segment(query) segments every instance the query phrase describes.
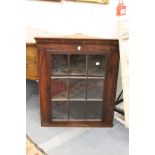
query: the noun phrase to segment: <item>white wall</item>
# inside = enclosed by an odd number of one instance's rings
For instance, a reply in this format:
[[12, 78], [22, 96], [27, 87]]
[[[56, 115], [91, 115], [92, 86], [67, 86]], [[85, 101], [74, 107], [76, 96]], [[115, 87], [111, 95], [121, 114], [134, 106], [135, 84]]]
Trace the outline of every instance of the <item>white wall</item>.
[[27, 36], [26, 41], [29, 42], [34, 42], [33, 37], [38, 36], [50, 36], [60, 34], [64, 35], [78, 33], [83, 33], [88, 35], [106, 38], [117, 38], [117, 25], [116, 8], [118, 1], [116, 0], [110, 0], [109, 4], [107, 5], [103, 4], [87, 3], [66, 1], [58, 2], [28, 1], [26, 2], [27, 12], [26, 16], [27, 30]]

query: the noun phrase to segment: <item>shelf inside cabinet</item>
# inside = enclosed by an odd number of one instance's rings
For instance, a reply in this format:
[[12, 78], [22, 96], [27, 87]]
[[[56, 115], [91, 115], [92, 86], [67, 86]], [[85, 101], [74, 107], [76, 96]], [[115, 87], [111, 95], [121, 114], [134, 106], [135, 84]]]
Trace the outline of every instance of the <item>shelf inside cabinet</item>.
[[52, 97], [51, 101], [103, 101], [103, 99], [77, 99], [79, 98], [75, 99], [77, 98], [73, 99], [61, 99], [63, 98], [53, 99]]
[[51, 76], [51, 79], [105, 79], [105, 77], [89, 76], [90, 77], [84, 76]]

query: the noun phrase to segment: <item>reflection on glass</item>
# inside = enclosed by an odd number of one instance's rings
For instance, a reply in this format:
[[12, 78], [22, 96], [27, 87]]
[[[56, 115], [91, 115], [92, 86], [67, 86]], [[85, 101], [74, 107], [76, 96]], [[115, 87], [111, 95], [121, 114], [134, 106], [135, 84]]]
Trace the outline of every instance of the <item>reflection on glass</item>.
[[103, 99], [103, 88], [104, 80], [96, 79], [91, 79], [93, 80], [88, 79], [87, 95], [87, 98], [90, 99]]
[[87, 117], [88, 121], [90, 119], [101, 119], [102, 117], [102, 102], [92, 101], [87, 101]]
[[76, 76], [85, 75], [86, 73], [86, 56], [84, 55], [71, 55], [70, 58], [70, 75], [74, 76], [78, 75]]
[[84, 79], [69, 79], [69, 99], [85, 99], [86, 95], [86, 80]]
[[80, 120], [84, 120], [84, 102], [78, 101], [79, 102], [75, 101], [69, 101], [69, 120], [75, 120], [73, 119]]
[[52, 79], [51, 82], [51, 93], [52, 99], [67, 99], [68, 98], [67, 83], [67, 79]]
[[105, 56], [103, 55], [89, 55], [88, 60], [88, 76], [104, 76], [105, 74]]
[[52, 63], [52, 70], [51, 73], [52, 71], [51, 75], [53, 76], [57, 76], [55, 75], [61, 76], [66, 75], [67, 77], [68, 73], [68, 55], [52, 55], [51, 57], [52, 61], [51, 59]]
[[[88, 121], [93, 120], [101, 120], [102, 116], [103, 93], [104, 84], [105, 66], [105, 55], [89, 55], [87, 60], [88, 60], [86, 65], [86, 55], [52, 55], [51, 58], [52, 58], [51, 79], [51, 89], [52, 111], [52, 119], [57, 120], [70, 120], [77, 120], [77, 121], [81, 120], [83, 121], [87, 119]], [[86, 76], [88, 72], [88, 77]], [[87, 65], [87, 70], [86, 68]]]
[[66, 119], [65, 120], [68, 118], [67, 111], [67, 102], [66, 101], [62, 102], [58, 101], [53, 101], [52, 104], [52, 119], [57, 120], [61, 120], [64, 119], [62, 120]]

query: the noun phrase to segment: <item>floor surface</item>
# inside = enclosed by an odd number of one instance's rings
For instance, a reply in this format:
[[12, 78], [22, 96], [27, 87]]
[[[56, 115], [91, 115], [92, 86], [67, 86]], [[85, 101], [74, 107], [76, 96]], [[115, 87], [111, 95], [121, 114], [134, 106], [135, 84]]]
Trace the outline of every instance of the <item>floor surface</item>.
[[26, 91], [27, 95], [26, 96], [27, 102], [26, 111], [27, 135], [41, 148], [49, 155], [83, 155], [87, 154], [92, 155], [127, 155], [129, 154], [128, 150], [129, 144], [129, 139], [128, 137], [129, 131], [128, 129], [124, 127], [124, 125], [115, 120], [114, 121], [114, 127], [112, 128], [69, 128], [61, 127], [63, 128], [49, 127], [41, 127], [40, 124], [39, 100], [38, 91], [38, 83], [34, 81], [31, 81], [27, 80], [26, 85], [27, 90]]

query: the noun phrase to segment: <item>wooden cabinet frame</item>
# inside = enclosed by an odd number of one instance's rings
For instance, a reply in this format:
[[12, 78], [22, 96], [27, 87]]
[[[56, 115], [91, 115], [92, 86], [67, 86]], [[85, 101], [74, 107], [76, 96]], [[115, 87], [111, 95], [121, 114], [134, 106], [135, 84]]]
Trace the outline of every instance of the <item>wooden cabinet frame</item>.
[[[102, 39], [91, 39], [81, 38], [77, 39], [73, 38], [35, 38], [37, 45], [38, 56], [39, 70], [39, 86], [40, 102], [41, 124], [43, 126], [59, 126], [57, 127], [65, 126], [69, 126], [76, 127], [74, 126], [87, 127], [112, 127], [113, 125], [114, 107], [116, 91], [117, 78], [118, 74], [119, 57], [119, 53], [118, 40]], [[60, 55], [64, 54], [69, 55], [75, 54], [73, 55], [105, 55], [106, 59], [106, 66], [105, 70], [106, 70], [104, 85], [104, 92], [103, 96], [104, 100], [102, 112], [102, 116], [101, 121], [90, 121], [86, 120], [82, 121], [77, 121], [79, 120], [73, 121], [69, 120], [65, 121], [61, 120], [62, 121], [53, 121], [51, 117], [52, 114], [51, 109], [52, 108], [51, 103], [51, 88], [52, 90], [51, 81], [51, 65], [52, 67], [51, 59], [51, 55], [55, 54]]]

